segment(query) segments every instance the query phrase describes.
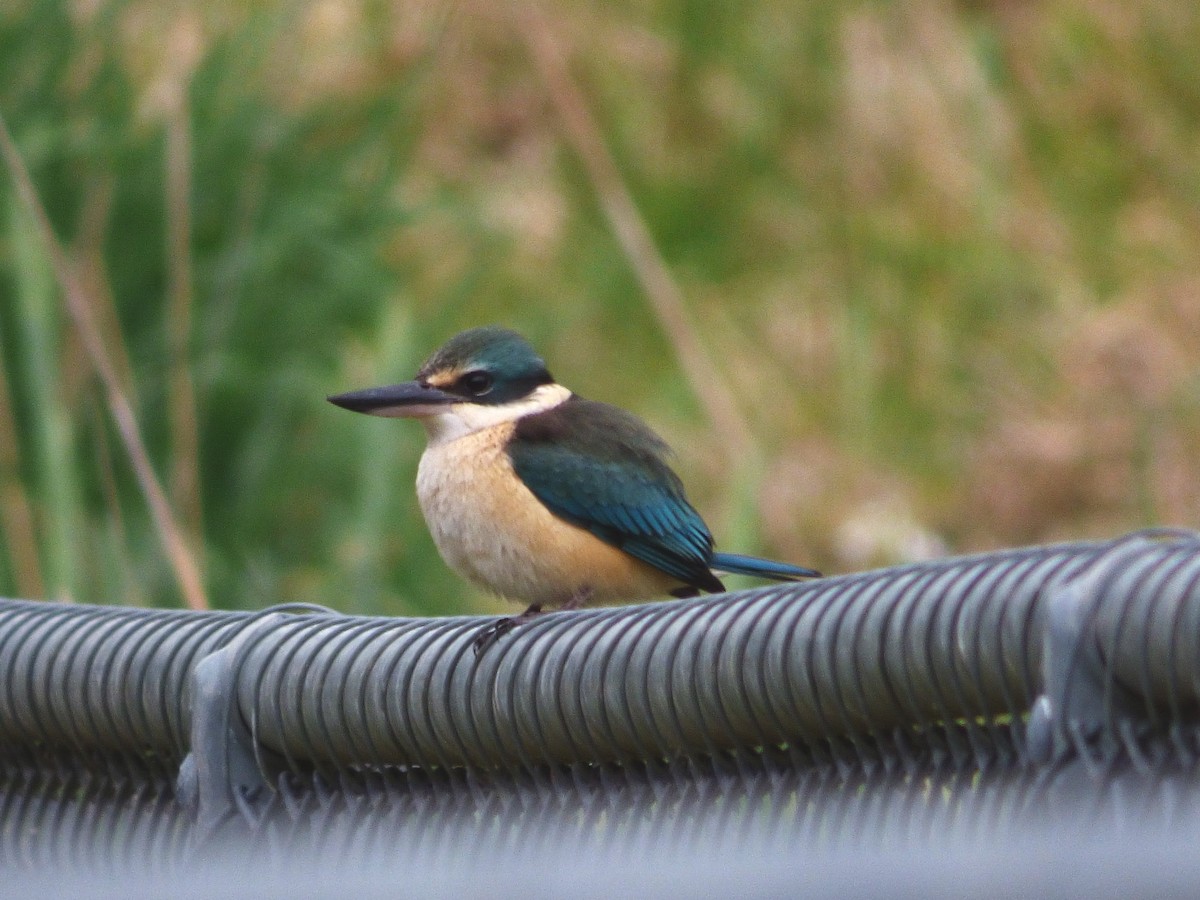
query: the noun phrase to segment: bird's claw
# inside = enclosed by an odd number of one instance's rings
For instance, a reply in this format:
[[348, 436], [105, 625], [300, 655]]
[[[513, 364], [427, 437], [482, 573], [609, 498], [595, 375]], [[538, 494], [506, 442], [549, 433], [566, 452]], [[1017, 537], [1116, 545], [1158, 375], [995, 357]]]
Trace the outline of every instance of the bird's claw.
[[516, 616], [501, 618], [482, 629], [472, 641], [472, 647], [477, 658], [502, 637], [521, 625], [542, 614], [542, 605], [535, 603], [530, 605], [524, 612]]
[[472, 646], [475, 656], [479, 657], [502, 637], [516, 628], [520, 623], [516, 620], [520, 617], [504, 617], [481, 629], [472, 642]]

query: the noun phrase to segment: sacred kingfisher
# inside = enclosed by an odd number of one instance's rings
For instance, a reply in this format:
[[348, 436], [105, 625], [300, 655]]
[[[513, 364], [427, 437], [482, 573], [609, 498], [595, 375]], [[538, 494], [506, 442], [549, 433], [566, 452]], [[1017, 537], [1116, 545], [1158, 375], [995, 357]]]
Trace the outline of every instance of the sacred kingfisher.
[[415, 491], [438, 552], [453, 570], [492, 593], [530, 604], [523, 614], [501, 620], [476, 638], [476, 652], [548, 607], [571, 609], [590, 603], [724, 591], [714, 570], [786, 581], [820, 575], [815, 570], [743, 555], [715, 552], [711, 532], [687, 499], [681, 481], [667, 464], [668, 445], [636, 416], [610, 405], [582, 398], [553, 380], [543, 359], [521, 335], [502, 327], [486, 326], [459, 333], [434, 353], [411, 381], [330, 396], [329, 401], [348, 410], [380, 416], [420, 419], [429, 441], [419, 463]]

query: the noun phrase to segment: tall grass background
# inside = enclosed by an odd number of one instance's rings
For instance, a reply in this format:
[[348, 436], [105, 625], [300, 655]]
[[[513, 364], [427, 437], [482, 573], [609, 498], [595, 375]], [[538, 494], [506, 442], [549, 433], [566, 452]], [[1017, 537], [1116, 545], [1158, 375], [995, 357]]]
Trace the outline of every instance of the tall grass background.
[[1112, 534], [1148, 524], [1200, 525], [1200, 9], [1193, 1], [828, 2], [462, 3], [281, 0], [189, 2], [13, 0], [0, 6], [0, 113], [12, 142], [0, 183], [0, 594], [93, 602], [255, 608], [281, 601], [311, 601], [355, 613], [428, 614], [502, 608], [445, 569], [424, 530], [411, 488], [423, 437], [416, 425], [349, 415], [323, 402], [328, 393], [408, 378], [428, 351], [459, 329], [495, 321], [521, 329], [542, 349], [558, 379], [585, 395], [635, 409], [678, 447], [677, 466], [723, 547], [771, 554], [836, 572], [950, 552]]

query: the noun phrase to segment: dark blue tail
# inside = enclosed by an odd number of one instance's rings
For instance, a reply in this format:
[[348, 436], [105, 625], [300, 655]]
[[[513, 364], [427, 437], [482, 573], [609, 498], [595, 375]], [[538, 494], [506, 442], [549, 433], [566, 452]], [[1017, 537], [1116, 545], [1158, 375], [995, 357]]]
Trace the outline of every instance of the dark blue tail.
[[710, 567], [721, 572], [767, 578], [775, 580], [787, 581], [807, 578], [820, 577], [820, 573], [812, 569], [740, 554], [714, 553]]

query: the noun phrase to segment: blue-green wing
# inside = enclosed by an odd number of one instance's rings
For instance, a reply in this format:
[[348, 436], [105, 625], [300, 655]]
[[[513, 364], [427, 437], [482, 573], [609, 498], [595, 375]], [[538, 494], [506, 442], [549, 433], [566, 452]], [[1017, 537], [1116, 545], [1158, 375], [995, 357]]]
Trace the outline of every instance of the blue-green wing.
[[515, 471], [536, 497], [555, 514], [689, 585], [711, 591], [723, 590], [721, 584], [708, 568], [714, 542], [706, 525], [687, 500], [679, 479], [664, 461], [667, 446], [637, 418], [614, 407], [575, 397], [552, 410], [520, 419], [509, 452]]

